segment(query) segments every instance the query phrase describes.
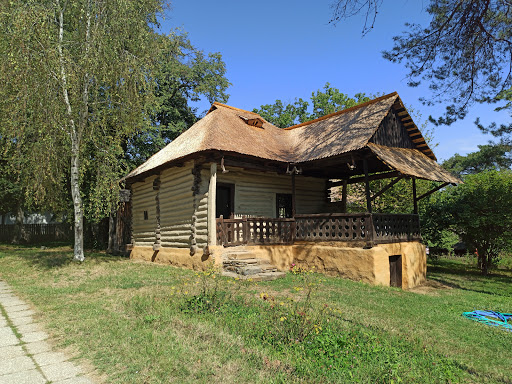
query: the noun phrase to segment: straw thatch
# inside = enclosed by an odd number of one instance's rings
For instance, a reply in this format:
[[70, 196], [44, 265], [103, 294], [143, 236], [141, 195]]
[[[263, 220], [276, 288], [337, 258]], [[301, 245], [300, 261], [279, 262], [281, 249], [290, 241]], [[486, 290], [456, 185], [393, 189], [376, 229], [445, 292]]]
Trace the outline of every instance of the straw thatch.
[[391, 168], [396, 170], [403, 174], [429, 180], [452, 183], [456, 184], [462, 181], [451, 174], [431, 159], [424, 154], [415, 149], [387, 147], [371, 143], [367, 143], [370, 150], [383, 162]]
[[[195, 124], [176, 139], [129, 174], [126, 179], [141, 175], [191, 155], [209, 151], [217, 151], [233, 153], [284, 163], [305, 163], [315, 160], [323, 159], [369, 147], [385, 164], [405, 174], [433, 180], [452, 182], [454, 178], [438, 166], [432, 151], [428, 147], [404, 107], [397, 93], [393, 93], [363, 104], [305, 123], [284, 129], [279, 128], [266, 121], [257, 114], [218, 103], [214, 103], [206, 116]], [[414, 131], [415, 145], [419, 148], [406, 151], [386, 151], [370, 142], [373, 136], [390, 110], [394, 110], [407, 125], [407, 131]], [[412, 165], [406, 166], [407, 161]], [[414, 171], [415, 167], [422, 168]]]

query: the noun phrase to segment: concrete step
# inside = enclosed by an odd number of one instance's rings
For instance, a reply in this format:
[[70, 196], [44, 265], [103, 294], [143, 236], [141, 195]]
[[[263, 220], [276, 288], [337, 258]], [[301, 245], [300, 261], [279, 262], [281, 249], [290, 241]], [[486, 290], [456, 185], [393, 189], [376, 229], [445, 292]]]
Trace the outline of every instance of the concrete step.
[[250, 280], [255, 282], [262, 281], [270, 281], [278, 279], [283, 277], [287, 274], [284, 272], [262, 272], [257, 274], [251, 275], [240, 275], [236, 273], [228, 271], [224, 271], [220, 274], [223, 276], [243, 280]]
[[285, 275], [283, 272], [278, 272], [277, 268], [274, 265], [270, 264], [268, 260], [257, 258], [250, 252], [244, 250], [235, 252], [232, 251], [223, 253], [223, 271], [222, 275], [225, 276], [241, 279], [250, 279], [254, 281], [263, 281], [276, 279]]

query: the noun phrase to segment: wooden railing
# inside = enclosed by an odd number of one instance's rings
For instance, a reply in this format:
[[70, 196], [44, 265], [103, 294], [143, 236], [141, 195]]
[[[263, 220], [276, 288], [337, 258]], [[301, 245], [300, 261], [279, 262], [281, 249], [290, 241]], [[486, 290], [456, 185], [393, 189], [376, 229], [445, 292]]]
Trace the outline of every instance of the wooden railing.
[[291, 244], [295, 241], [332, 241], [355, 242], [364, 243], [367, 247], [380, 243], [389, 243], [407, 241], [421, 240], [419, 219], [419, 215], [405, 214], [383, 214], [353, 213], [347, 214], [334, 213], [330, 214], [320, 214], [298, 215], [293, 219], [253, 218], [217, 219], [217, 243], [221, 245], [230, 246], [248, 244]]
[[295, 219], [267, 218], [257, 218], [223, 219], [222, 217], [217, 220], [217, 243], [221, 245], [266, 244], [289, 244], [293, 243], [295, 228]]

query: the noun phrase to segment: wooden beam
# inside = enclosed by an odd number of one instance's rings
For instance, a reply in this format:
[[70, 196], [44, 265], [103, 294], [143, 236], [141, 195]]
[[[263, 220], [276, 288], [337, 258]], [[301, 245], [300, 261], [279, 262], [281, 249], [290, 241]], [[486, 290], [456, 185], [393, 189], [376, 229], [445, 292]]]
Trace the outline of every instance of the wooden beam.
[[378, 192], [371, 197], [372, 201], [376, 199], [376, 198], [380, 196], [394, 185], [405, 177], [404, 175], [401, 175], [399, 176], [388, 184]]
[[405, 110], [403, 111], [401, 111], [397, 113], [399, 117], [400, 116], [401, 118], [401, 116], [405, 116], [409, 115], [407, 111]]
[[368, 173], [368, 162], [366, 158], [363, 160], [363, 164], [365, 176], [364, 175], [365, 181], [365, 187], [367, 206], [367, 211], [368, 213], [372, 213], [371, 199], [370, 194], [369, 176]]
[[[368, 177], [369, 181], [389, 178], [401, 176], [401, 173], [397, 171], [392, 171], [390, 172], [382, 173], [370, 175]], [[359, 177], [350, 178], [347, 180], [347, 184], [353, 184], [361, 182], [363, 182], [366, 180], [364, 176]], [[333, 182], [331, 186], [331, 187], [335, 187], [343, 185], [343, 181], [338, 181], [340, 182]]]
[[412, 143], [418, 143], [423, 142], [425, 141], [423, 137], [420, 138], [411, 140], [414, 142]]
[[413, 212], [414, 214], [418, 214], [418, 205], [416, 183], [416, 178], [414, 177], [412, 178], [413, 200]]
[[284, 174], [286, 169], [285, 167], [274, 166], [267, 164], [261, 164], [227, 158], [225, 158], [224, 163], [225, 166], [237, 167], [252, 170], [256, 170], [266, 172], [274, 172]]
[[451, 184], [452, 183], [446, 182], [436, 187], [420, 196], [415, 199], [418, 201], [424, 198], [441, 189]]

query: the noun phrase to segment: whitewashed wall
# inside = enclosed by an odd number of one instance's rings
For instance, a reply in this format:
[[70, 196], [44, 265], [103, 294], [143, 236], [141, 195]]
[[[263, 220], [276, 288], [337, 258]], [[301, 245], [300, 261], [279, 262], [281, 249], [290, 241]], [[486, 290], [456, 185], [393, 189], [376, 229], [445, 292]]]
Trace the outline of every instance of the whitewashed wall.
[[[217, 182], [235, 184], [235, 216], [241, 216], [245, 215], [249, 216], [276, 217], [276, 193], [292, 193], [291, 180], [291, 175], [280, 175], [269, 173], [254, 172], [236, 168], [226, 168], [230, 171], [226, 173], [219, 172]], [[326, 212], [327, 207], [326, 194], [326, 180], [296, 175], [296, 214], [319, 213]]]

